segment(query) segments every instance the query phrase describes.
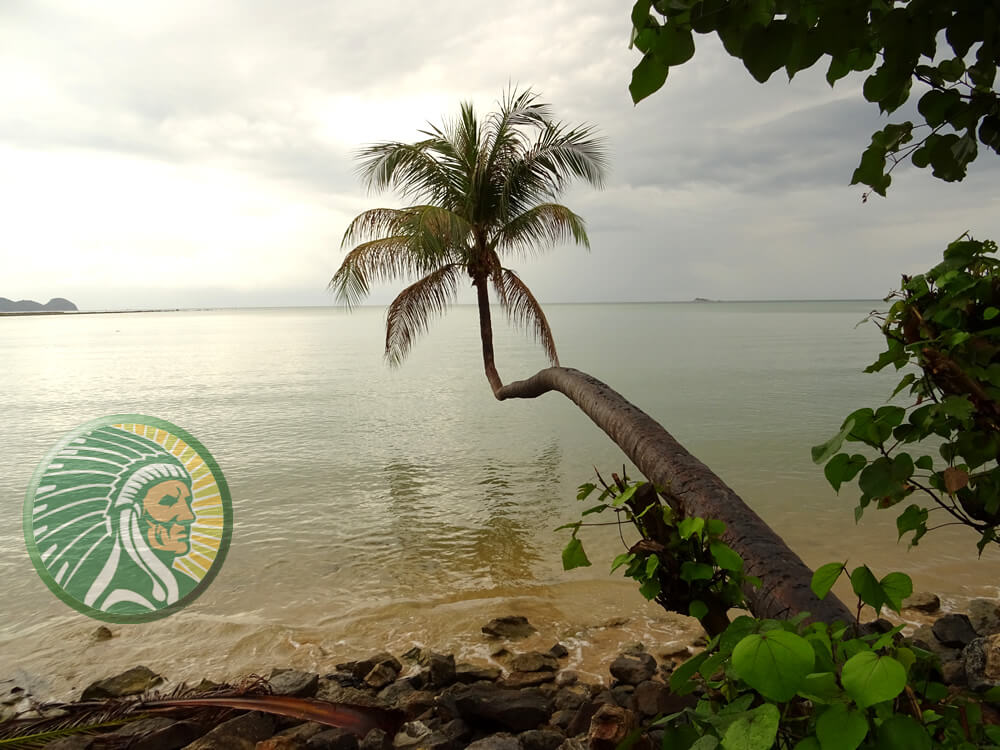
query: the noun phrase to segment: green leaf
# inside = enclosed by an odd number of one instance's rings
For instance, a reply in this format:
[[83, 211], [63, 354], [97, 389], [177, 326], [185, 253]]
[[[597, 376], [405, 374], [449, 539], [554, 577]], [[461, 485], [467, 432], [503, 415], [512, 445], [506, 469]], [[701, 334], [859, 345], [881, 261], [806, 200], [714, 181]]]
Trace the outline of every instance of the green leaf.
[[906, 684], [906, 670], [900, 662], [889, 656], [879, 656], [873, 652], [867, 651], [852, 656], [844, 665], [841, 678], [844, 689], [854, 700], [861, 709], [894, 698], [902, 692]]
[[691, 744], [688, 750], [715, 750], [719, 745], [719, 739], [713, 735], [704, 735]]
[[626, 552], [618, 555], [614, 558], [610, 572], [613, 572], [620, 567], [631, 562], [635, 559], [635, 554]]
[[705, 524], [704, 518], [692, 517], [683, 519], [678, 525], [678, 533], [681, 539], [687, 539], [694, 535], [701, 539]]
[[899, 572], [892, 572], [881, 579], [880, 584], [887, 606], [897, 613], [901, 610], [903, 600], [910, 596], [913, 591], [912, 579], [906, 574]]
[[574, 537], [568, 543], [562, 552], [562, 561], [564, 570], [569, 570], [580, 567], [589, 567], [591, 564], [585, 552], [581, 541]]
[[784, 630], [775, 630], [760, 634], [752, 634], [743, 639], [734, 649], [732, 659], [732, 668], [741, 679], [770, 700], [783, 702], [791, 699], [803, 684], [807, 675], [812, 672], [815, 661], [815, 657], [812, 646], [802, 637]]
[[592, 483], [586, 483], [581, 485], [580, 485], [578, 489], [577, 500], [581, 501], [585, 499], [596, 489], [596, 485]]
[[758, 82], [763, 83], [776, 71], [784, 66], [795, 40], [795, 32], [792, 24], [778, 19], [763, 27], [757, 26], [751, 29], [743, 41], [742, 56], [745, 67]]
[[680, 576], [682, 580], [689, 582], [697, 580], [708, 580], [712, 578], [715, 572], [713, 567], [709, 564], [690, 561], [686, 561], [682, 563], [680, 570]]
[[815, 703], [826, 704], [842, 701], [843, 692], [840, 688], [834, 673], [827, 671], [808, 674], [802, 686], [797, 693]]
[[813, 575], [811, 581], [811, 588], [814, 594], [820, 599], [824, 599], [841, 574], [845, 569], [845, 563], [839, 563], [835, 562], [826, 564], [817, 569]]
[[710, 655], [706, 650], [689, 659], [676, 668], [671, 674], [669, 683], [671, 691], [678, 695], [686, 695], [692, 692], [698, 685], [692, 679], [698, 672], [702, 664], [708, 659]]
[[780, 719], [778, 708], [774, 704], [766, 703], [739, 716], [723, 734], [722, 745], [725, 750], [769, 750], [775, 742]]
[[843, 703], [832, 705], [824, 711], [817, 721], [816, 730], [822, 750], [856, 750], [868, 734], [869, 727], [863, 711], [851, 709]]
[[908, 716], [895, 714], [883, 721], [878, 731], [878, 746], [880, 750], [931, 750], [933, 744], [930, 736], [924, 728], [915, 720]]
[[855, 419], [849, 417], [845, 422], [839, 432], [823, 444], [812, 447], [811, 452], [813, 462], [817, 464], [821, 464], [825, 462], [839, 450], [844, 440], [850, 433], [855, 425]]
[[861, 454], [848, 455], [847, 453], [839, 453], [829, 460], [824, 468], [824, 474], [834, 490], [838, 492], [842, 484], [852, 480], [867, 464], [867, 459]]
[[990, 306], [985, 309], [983, 313], [983, 319], [988, 321], [993, 319], [1000, 313], [1000, 309]]
[[660, 63], [666, 66], [680, 65], [693, 57], [695, 50], [695, 45], [691, 31], [673, 23], [669, 23], [665, 26], [660, 28], [656, 44], [653, 51]]
[[793, 750], [821, 750], [817, 737], [810, 736], [802, 739], [794, 746]]
[[724, 570], [734, 572], [738, 572], [742, 571], [744, 563], [742, 557], [726, 544], [722, 542], [712, 542], [710, 545], [710, 552], [718, 567]]
[[641, 485], [637, 484], [630, 485], [612, 500], [613, 507], [620, 507], [631, 499]]
[[867, 566], [858, 566], [851, 574], [852, 588], [861, 601], [873, 608], [878, 613], [886, 602], [884, 593], [877, 579]]
[[702, 600], [693, 600], [689, 606], [689, 615], [700, 620], [709, 613], [709, 609], [708, 607]]
[[661, 63], [654, 53], [647, 53], [633, 70], [631, 83], [629, 89], [633, 102], [637, 104], [661, 88], [666, 80], [669, 68]]
[[654, 578], [646, 581], [640, 586], [639, 591], [647, 600], [653, 600], [661, 591], [661, 584], [658, 578]]

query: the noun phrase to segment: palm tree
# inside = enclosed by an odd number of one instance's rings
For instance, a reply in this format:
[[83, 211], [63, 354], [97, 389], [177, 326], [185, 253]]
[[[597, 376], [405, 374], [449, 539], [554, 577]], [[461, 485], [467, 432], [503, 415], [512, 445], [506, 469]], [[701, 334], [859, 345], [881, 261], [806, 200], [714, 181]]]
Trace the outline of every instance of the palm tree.
[[[412, 144], [390, 142], [369, 146], [361, 151], [359, 173], [371, 190], [393, 189], [421, 202], [402, 209], [379, 208], [364, 212], [353, 220], [344, 235], [343, 246], [359, 243], [348, 253], [329, 286], [349, 306], [366, 297], [372, 282], [418, 277], [392, 301], [388, 311], [385, 354], [391, 364], [399, 364], [433, 315], [443, 313], [454, 300], [464, 273], [476, 288], [485, 373], [496, 399], [535, 398], [552, 390], [563, 393], [608, 434], [655, 487], [665, 489], [671, 504], [686, 514], [725, 521], [727, 543], [744, 558], [747, 573], [764, 580], [764, 587], [745, 591], [754, 614], [765, 619], [808, 610], [816, 619], [849, 621], [853, 614], [832, 594], [820, 602], [810, 590], [811, 570], [729, 486], [674, 439], [661, 425], [608, 386], [584, 372], [559, 366], [551, 330], [537, 300], [515, 273], [501, 264], [504, 256], [528, 254], [566, 240], [589, 245], [582, 218], [555, 201], [571, 179], [583, 179], [598, 187], [602, 184], [606, 160], [603, 142], [590, 127], [567, 128], [552, 121], [550, 110], [530, 92], [509, 91], [496, 111], [480, 123], [472, 106], [464, 103], [457, 119], [422, 132], [427, 138]], [[491, 284], [508, 318], [533, 330], [553, 365], [527, 379], [503, 385], [495, 367], [488, 290]]]
[[556, 200], [572, 179], [582, 179], [597, 187], [602, 186], [606, 164], [604, 141], [588, 126], [569, 128], [553, 121], [549, 105], [538, 102], [535, 93], [511, 89], [499, 103], [499, 109], [480, 121], [471, 103], [462, 103], [458, 117], [422, 132], [426, 139], [413, 143], [386, 142], [368, 146], [359, 153], [359, 174], [371, 190], [393, 189], [418, 203], [401, 209], [375, 208], [358, 215], [346, 229], [342, 245], [354, 246], [328, 285], [342, 301], [352, 306], [368, 294], [371, 282], [419, 277], [393, 300], [387, 314], [385, 355], [391, 364], [398, 365], [408, 352], [416, 336], [427, 329], [431, 315], [443, 313], [455, 299], [461, 279], [467, 274], [476, 290], [485, 374], [495, 395], [503, 385], [494, 362], [488, 286], [511, 321], [531, 330], [554, 366], [559, 362], [552, 333], [540, 304], [516, 273], [502, 264], [511, 255], [524, 256], [567, 240], [590, 247], [582, 218]]

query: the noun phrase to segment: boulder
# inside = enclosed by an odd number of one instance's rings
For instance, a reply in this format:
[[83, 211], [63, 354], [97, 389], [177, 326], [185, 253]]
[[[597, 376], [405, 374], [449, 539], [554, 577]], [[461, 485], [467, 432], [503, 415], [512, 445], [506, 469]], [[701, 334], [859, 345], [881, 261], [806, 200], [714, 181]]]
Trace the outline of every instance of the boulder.
[[515, 732], [521, 732], [536, 728], [548, 720], [550, 703], [549, 699], [536, 689], [514, 690], [487, 683], [455, 686], [438, 697], [439, 705], [456, 718], [460, 718], [471, 725], [484, 722]]
[[503, 683], [506, 687], [517, 689], [539, 686], [544, 684], [554, 682], [555, 678], [554, 672], [546, 671], [539, 672], [512, 672], [504, 678]]
[[636, 727], [636, 717], [632, 712], [619, 706], [602, 705], [592, 718], [588, 738], [588, 745], [591, 750], [615, 750]]
[[497, 734], [475, 741], [467, 746], [467, 750], [521, 750], [521, 745], [517, 738], [507, 734]]
[[931, 614], [939, 611], [940, 607], [940, 598], [935, 594], [928, 592], [916, 592], [903, 601], [903, 608], [908, 609], [915, 610]]
[[272, 716], [258, 712], [251, 712], [236, 717], [218, 725], [204, 736], [187, 746], [184, 750], [254, 750], [257, 743], [271, 737], [274, 732], [275, 724]]
[[482, 627], [482, 632], [488, 636], [495, 638], [502, 638], [510, 640], [519, 640], [527, 637], [537, 632], [536, 628], [530, 624], [524, 616], [504, 616], [492, 620]]
[[499, 667], [491, 666], [486, 666], [482, 667], [466, 663], [461, 663], [456, 666], [455, 681], [467, 684], [480, 681], [495, 681], [501, 676], [502, 672]]
[[518, 738], [523, 750], [557, 750], [566, 738], [561, 732], [550, 729], [540, 729], [538, 730], [530, 730], [519, 735]]
[[994, 600], [979, 598], [973, 600], [969, 603], [967, 611], [971, 626], [981, 636], [985, 636], [1000, 632], [1000, 603]]
[[118, 675], [94, 682], [85, 689], [81, 696], [81, 701], [100, 700], [139, 694], [160, 684], [164, 681], [162, 677], [145, 666], [137, 666]]
[[511, 671], [522, 672], [539, 672], [544, 671], [555, 672], [559, 666], [557, 657], [535, 651], [515, 655], [510, 662]]
[[357, 737], [348, 730], [341, 728], [327, 728], [309, 738], [305, 745], [306, 750], [358, 750], [359, 744]]
[[655, 658], [647, 653], [638, 653], [634, 655], [621, 654], [613, 661], [610, 667], [610, 674], [620, 682], [630, 685], [636, 685], [653, 677], [656, 672], [657, 666]]
[[272, 693], [276, 695], [296, 697], [315, 697], [318, 688], [319, 676], [315, 673], [284, 669], [273, 671], [268, 682], [270, 686]]
[[979, 691], [987, 690], [1000, 685], [1000, 633], [974, 639], [962, 652], [962, 657], [967, 683], [971, 689]]
[[968, 616], [963, 614], [948, 614], [938, 619], [932, 627], [932, 631], [939, 642], [945, 646], [959, 649], [963, 648], [978, 636], [971, 624]]

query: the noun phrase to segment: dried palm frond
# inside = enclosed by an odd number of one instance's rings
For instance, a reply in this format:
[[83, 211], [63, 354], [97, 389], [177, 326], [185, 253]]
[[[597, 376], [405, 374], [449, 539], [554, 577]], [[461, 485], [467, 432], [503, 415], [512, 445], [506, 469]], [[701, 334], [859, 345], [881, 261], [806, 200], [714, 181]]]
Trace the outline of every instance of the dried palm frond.
[[464, 268], [457, 264], [449, 264], [437, 270], [403, 290], [391, 304], [387, 312], [385, 356], [391, 365], [398, 365], [404, 359], [416, 337], [427, 330], [431, 315], [441, 315], [453, 302], [457, 294], [458, 281]]
[[531, 332], [536, 340], [540, 341], [549, 360], [555, 366], [560, 366], [552, 332], [540, 304], [513, 270], [499, 267], [491, 276], [500, 303], [512, 323]]

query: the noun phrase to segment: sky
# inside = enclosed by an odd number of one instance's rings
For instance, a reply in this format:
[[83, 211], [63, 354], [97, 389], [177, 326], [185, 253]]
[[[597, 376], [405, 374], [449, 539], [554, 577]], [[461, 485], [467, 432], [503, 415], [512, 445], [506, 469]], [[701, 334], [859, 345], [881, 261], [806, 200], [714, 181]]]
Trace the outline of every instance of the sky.
[[[532, 88], [566, 123], [590, 123], [607, 138], [611, 169], [604, 191], [575, 185], [562, 200], [586, 220], [592, 248], [564, 247], [511, 263], [543, 303], [712, 299], [875, 299], [898, 287], [900, 273], [919, 273], [935, 264], [946, 244], [968, 229], [978, 238], [1000, 237], [999, 159], [983, 152], [962, 184], [946, 184], [906, 164], [896, 169], [888, 198], [862, 202], [863, 187], [847, 184], [871, 133], [887, 121], [860, 96], [861, 77], [827, 87], [820, 69], [759, 84], [710, 37], [699, 37], [695, 59], [672, 71], [663, 90], [635, 106], [627, 87], [640, 53], [628, 48], [630, 3], [601, 0], [484, 2], [360, 3], [331, 0], [216, 0], [210, 3], [181, 0], [0, 0], [0, 296], [16, 299], [71, 298], [82, 310], [335, 304], [325, 286], [345, 255], [340, 240], [351, 217], [370, 207], [402, 205], [393, 194], [370, 195], [355, 176], [353, 153], [369, 142], [417, 140], [421, 128], [455, 112], [463, 100], [488, 113], [509, 84]], [[383, 305], [401, 286], [375, 288], [370, 301]]]

